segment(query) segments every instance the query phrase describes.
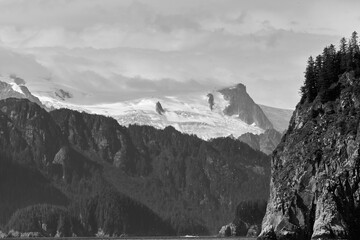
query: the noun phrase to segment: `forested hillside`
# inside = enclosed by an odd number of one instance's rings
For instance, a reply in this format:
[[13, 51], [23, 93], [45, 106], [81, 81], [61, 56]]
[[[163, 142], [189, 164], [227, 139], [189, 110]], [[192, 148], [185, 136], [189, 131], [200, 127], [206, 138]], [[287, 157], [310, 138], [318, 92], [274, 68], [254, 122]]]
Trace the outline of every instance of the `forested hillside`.
[[322, 53], [318, 55], [315, 59], [311, 56], [309, 57], [305, 73], [305, 79], [304, 84], [301, 88], [302, 98], [300, 102], [302, 103], [306, 102], [311, 103], [319, 95], [322, 103], [333, 101], [339, 96], [341, 91], [339, 83], [339, 76], [346, 72], [353, 71], [355, 79], [360, 76], [360, 50], [358, 42], [358, 36], [357, 32], [353, 32], [350, 39], [342, 38], [340, 41], [339, 50], [333, 45], [325, 47]]
[[267, 200], [270, 163], [267, 156], [243, 143], [229, 138], [221, 138], [206, 142], [194, 136], [182, 134], [171, 127], [161, 130], [146, 126], [136, 126], [122, 127], [114, 119], [98, 115], [94, 115], [63, 109], [48, 113], [36, 104], [27, 100], [13, 99], [0, 100], [0, 157], [0, 194], [1, 227], [4, 233], [14, 229], [9, 236], [16, 236], [17, 232], [46, 236], [89, 236], [105, 234], [110, 236], [131, 235], [215, 234], [223, 224], [233, 220], [237, 205], [242, 201]]

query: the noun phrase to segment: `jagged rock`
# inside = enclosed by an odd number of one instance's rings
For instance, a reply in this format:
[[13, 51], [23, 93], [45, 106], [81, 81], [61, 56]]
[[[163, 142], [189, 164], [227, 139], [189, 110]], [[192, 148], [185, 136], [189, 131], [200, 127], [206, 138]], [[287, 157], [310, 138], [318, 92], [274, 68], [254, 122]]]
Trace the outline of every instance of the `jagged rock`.
[[72, 98], [74, 96], [71, 93], [62, 89], [57, 89], [59, 90], [55, 91], [55, 96], [61, 100], [65, 101], [64, 100]]
[[259, 235], [261, 228], [261, 226], [259, 225], [251, 225], [248, 230], [246, 236], [247, 237], [255, 238], [256, 237]]
[[275, 234], [278, 239], [358, 239], [360, 232], [359, 226], [360, 222], [360, 207], [359, 203], [360, 195], [359, 185], [360, 181], [360, 160], [359, 156], [360, 136], [360, 109], [354, 100], [360, 98], [360, 81], [349, 74], [345, 74], [340, 77], [337, 87], [341, 90], [337, 98], [327, 102], [322, 102], [319, 95], [312, 103], [304, 102], [298, 104], [291, 120], [290, 125], [281, 142], [275, 150], [272, 159], [272, 175], [270, 184], [271, 192], [266, 214], [263, 220], [261, 238], [267, 240], [266, 236]]
[[223, 95], [225, 99], [229, 101], [229, 105], [224, 109], [224, 114], [231, 116], [236, 115], [242, 120], [248, 124], [255, 124], [264, 130], [273, 128], [272, 124], [259, 106], [253, 100], [246, 91], [246, 86], [242, 84], [238, 84], [234, 87], [228, 88], [223, 89], [219, 91]]
[[243, 221], [239, 221], [235, 222], [237, 223], [233, 222], [221, 227], [220, 231], [219, 231], [218, 235], [222, 237], [239, 236], [246, 236], [249, 229], [249, 224], [248, 224]]
[[6, 234], [1, 231], [0, 232], [0, 239], [6, 238], [7, 236], [7, 234]]
[[37, 104], [43, 108], [46, 109], [46, 108], [41, 102], [38, 98], [31, 94], [31, 93], [25, 85], [24, 84], [26, 83], [21, 81], [20, 78], [15, 78], [13, 83], [10, 83], [12, 84], [6, 82], [0, 81], [0, 100], [10, 98], [28, 99], [29, 100]]
[[236, 227], [234, 223], [231, 223], [222, 227], [221, 228], [218, 235], [221, 237], [225, 237], [236, 236]]
[[212, 109], [213, 111], [213, 107], [215, 103], [214, 102], [214, 98], [213, 94], [209, 93], [210, 94], [207, 94], [209, 106], [211, 111]]
[[259, 237], [258, 236], [258, 240], [277, 240], [277, 238], [274, 230], [272, 226], [266, 226], [263, 230]]
[[161, 103], [158, 101], [156, 104], [156, 111], [159, 115], [163, 115], [161, 114], [165, 113], [165, 111], [162, 107]]

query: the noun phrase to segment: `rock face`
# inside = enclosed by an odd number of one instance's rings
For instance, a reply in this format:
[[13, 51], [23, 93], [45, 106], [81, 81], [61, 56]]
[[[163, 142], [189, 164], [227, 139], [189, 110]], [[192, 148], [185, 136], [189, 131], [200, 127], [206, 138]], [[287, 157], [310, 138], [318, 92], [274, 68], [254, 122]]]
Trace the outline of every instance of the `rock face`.
[[270, 186], [271, 190], [266, 214], [263, 220], [261, 238], [262, 239], [357, 239], [360, 235], [360, 208], [359, 204], [360, 196], [359, 184], [360, 180], [360, 159], [359, 155], [360, 133], [359, 123], [360, 119], [360, 81], [350, 74], [344, 73], [334, 87], [341, 89], [338, 95], [333, 96], [333, 101], [321, 102], [319, 96], [312, 102], [299, 103], [290, 122], [289, 128], [272, 157], [272, 174]]
[[215, 103], [214, 100], [214, 95], [210, 93], [208, 94], [207, 94], [210, 111], [211, 109], [212, 111]]
[[63, 101], [69, 99], [73, 97], [73, 95], [69, 92], [62, 89], [59, 89], [54, 92], [54, 93], [57, 98]]
[[158, 101], [156, 104], [156, 111], [159, 115], [163, 115], [161, 114], [165, 113], [165, 111], [162, 106], [160, 102]]
[[277, 131], [274, 129], [268, 129], [263, 133], [259, 135], [251, 134], [253, 133], [248, 133], [241, 135], [238, 139], [241, 141], [246, 143], [254, 149], [259, 150], [263, 152], [268, 155], [272, 153], [279, 143], [280, 143], [282, 135]]
[[236, 115], [242, 120], [248, 124], [252, 124], [254, 123], [261, 128], [265, 130], [273, 128], [273, 126], [262, 110], [251, 98], [246, 91], [246, 87], [242, 84], [239, 84], [234, 87], [228, 88], [223, 89], [219, 91], [224, 96], [225, 100], [229, 101], [229, 105], [224, 109], [224, 114], [231, 116]]
[[0, 100], [8, 98], [14, 98], [27, 99], [35, 103], [44, 108], [46, 108], [44, 106], [38, 98], [31, 94], [31, 93], [28, 89], [24, 84], [24, 80], [23, 80], [19, 78], [15, 78], [13, 83], [9, 83], [1, 81], [0, 82]]

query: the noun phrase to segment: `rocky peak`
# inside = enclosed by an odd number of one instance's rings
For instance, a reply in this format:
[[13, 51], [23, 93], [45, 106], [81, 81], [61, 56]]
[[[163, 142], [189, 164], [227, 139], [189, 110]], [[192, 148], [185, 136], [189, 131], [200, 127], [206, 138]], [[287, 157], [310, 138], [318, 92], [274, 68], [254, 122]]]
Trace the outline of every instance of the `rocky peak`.
[[73, 95], [69, 92], [62, 89], [59, 89], [54, 92], [56, 98], [61, 99], [59, 100], [66, 101], [64, 100], [69, 99], [73, 97]]
[[13, 82], [9, 83], [8, 82], [0, 81], [0, 100], [8, 98], [12, 98], [27, 99], [31, 101], [32, 102], [36, 103], [43, 108], [45, 108], [45, 107], [38, 98], [31, 94], [29, 90], [25, 85], [25, 81], [22, 79], [17, 77], [11, 76], [10, 75], [10, 80], [11, 78]]
[[233, 87], [223, 89], [219, 91], [230, 104], [224, 109], [224, 114], [231, 116], [236, 115], [242, 120], [248, 124], [255, 124], [264, 130], [273, 128], [272, 124], [259, 106], [253, 100], [246, 91], [246, 87], [240, 83]]
[[360, 144], [360, 81], [351, 74], [346, 73], [341, 76], [339, 80], [330, 87], [340, 89], [326, 102], [319, 95], [311, 102], [302, 102], [298, 104], [291, 120], [289, 128], [279, 145], [275, 150], [272, 159], [272, 171], [270, 197], [266, 214], [263, 221], [262, 232], [259, 238], [266, 239], [357, 239], [360, 233], [358, 226], [360, 222], [360, 191], [359, 187], [360, 179], [360, 158], [359, 154]]
[[207, 93], [209, 107], [211, 111], [212, 111], [215, 104], [214, 99], [214, 95], [210, 93], [208, 95]]
[[165, 113], [165, 111], [162, 106], [160, 102], [158, 101], [156, 104], [156, 111], [159, 115], [163, 115], [161, 114]]

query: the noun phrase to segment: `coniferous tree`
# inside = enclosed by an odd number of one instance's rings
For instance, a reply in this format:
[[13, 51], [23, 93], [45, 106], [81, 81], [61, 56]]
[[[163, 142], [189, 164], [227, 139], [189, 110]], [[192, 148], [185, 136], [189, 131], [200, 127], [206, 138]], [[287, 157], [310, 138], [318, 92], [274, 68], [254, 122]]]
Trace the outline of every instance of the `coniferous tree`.
[[318, 93], [322, 102], [332, 101], [336, 99], [340, 93], [340, 88], [338, 84], [339, 78], [340, 75], [347, 71], [353, 71], [356, 77], [360, 77], [360, 49], [358, 41], [358, 35], [356, 31], [354, 31], [349, 39], [343, 38], [340, 41], [338, 52], [333, 44], [324, 48], [323, 53], [316, 57], [315, 61], [310, 57], [308, 63], [305, 73], [305, 78], [304, 85], [301, 89], [302, 95], [302, 102], [307, 99], [310, 103], [315, 98]]
[[355, 30], [352, 34], [350, 41], [352, 51], [351, 52], [352, 66], [351, 64], [352, 69], [350, 70], [354, 70], [355, 74], [355, 76], [359, 76], [360, 74], [360, 48], [358, 42], [358, 35], [356, 31]]
[[330, 86], [333, 81], [334, 73], [333, 71], [335, 54], [333, 45], [324, 48], [322, 56], [322, 67], [320, 72], [319, 85], [319, 89], [321, 93], [325, 93], [326, 91]]
[[345, 37], [343, 37], [340, 41], [339, 52], [340, 66], [340, 70], [342, 73], [346, 71], [347, 69], [347, 58], [348, 46], [347, 41]]
[[312, 102], [315, 98], [317, 95], [318, 88], [317, 85], [315, 67], [315, 63], [311, 55], [308, 60], [308, 64], [305, 73], [305, 80], [304, 85], [302, 88], [302, 92], [305, 96], [308, 101], [308, 102]]
[[352, 34], [350, 41], [350, 47], [352, 50], [353, 56], [351, 57], [354, 57], [354, 55], [360, 52], [358, 42], [358, 35], [356, 31], [355, 30]]
[[318, 55], [315, 60], [315, 73], [317, 81], [319, 81], [322, 69], [323, 64], [322, 63], [322, 55]]

